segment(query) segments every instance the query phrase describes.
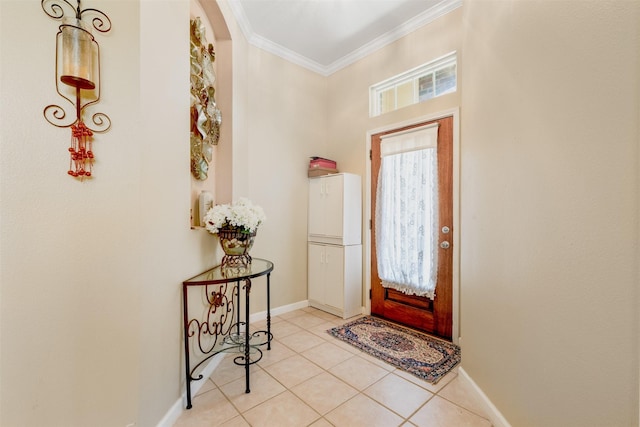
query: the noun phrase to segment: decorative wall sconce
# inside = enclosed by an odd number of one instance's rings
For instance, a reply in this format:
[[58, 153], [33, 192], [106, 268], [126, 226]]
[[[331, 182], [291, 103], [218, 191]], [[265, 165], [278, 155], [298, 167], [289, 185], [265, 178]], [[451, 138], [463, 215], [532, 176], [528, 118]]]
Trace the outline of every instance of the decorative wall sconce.
[[[41, 5], [45, 13], [50, 17], [62, 22], [56, 37], [56, 49], [55, 80], [57, 93], [75, 107], [75, 117], [67, 118], [67, 113], [63, 107], [55, 104], [46, 106], [43, 113], [46, 120], [54, 126], [62, 128], [71, 127], [70, 165], [68, 175], [81, 179], [92, 177], [92, 166], [95, 158], [92, 149], [92, 134], [106, 132], [111, 126], [111, 120], [105, 113], [92, 114], [90, 126], [86, 124], [82, 118], [85, 108], [100, 101], [100, 57], [99, 46], [92, 34], [91, 27], [102, 34], [111, 30], [111, 22], [107, 15], [96, 9], [81, 9], [81, 0], [77, 0], [77, 7], [73, 6], [69, 0], [42, 0]], [[82, 20], [84, 16], [91, 17], [90, 25]], [[66, 16], [65, 12], [71, 11], [72, 16]]]

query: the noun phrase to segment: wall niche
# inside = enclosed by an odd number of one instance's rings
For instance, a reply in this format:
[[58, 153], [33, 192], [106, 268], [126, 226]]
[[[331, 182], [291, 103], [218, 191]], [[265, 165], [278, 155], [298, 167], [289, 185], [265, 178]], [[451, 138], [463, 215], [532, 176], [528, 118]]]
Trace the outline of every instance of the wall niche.
[[188, 172], [191, 176], [190, 195], [190, 226], [194, 229], [202, 228], [202, 217], [213, 204], [227, 202], [231, 193], [231, 157], [232, 131], [231, 37], [223, 16], [216, 2], [206, 2], [202, 4], [196, 0], [190, 2], [190, 110], [191, 124], [189, 133], [190, 163]]

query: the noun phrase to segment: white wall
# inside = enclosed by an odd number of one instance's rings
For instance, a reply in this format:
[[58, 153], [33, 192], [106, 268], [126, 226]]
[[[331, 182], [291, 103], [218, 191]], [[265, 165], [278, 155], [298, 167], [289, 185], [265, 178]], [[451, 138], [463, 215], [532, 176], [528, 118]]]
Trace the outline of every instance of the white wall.
[[[307, 173], [309, 157], [319, 153], [327, 140], [326, 78], [259, 49], [251, 46], [249, 68], [251, 77], [248, 84], [249, 92], [248, 153], [238, 166], [246, 171], [250, 183], [248, 196], [264, 208], [267, 215], [265, 226], [260, 228], [254, 248], [255, 254], [274, 261], [275, 267], [272, 277], [274, 288], [271, 301], [273, 308], [307, 300], [307, 207], [308, 185]], [[266, 310], [266, 299], [263, 287], [255, 288], [256, 310]]]
[[215, 259], [215, 240], [207, 234], [189, 229], [190, 175], [186, 170], [189, 160], [189, 102], [187, 94], [189, 90], [189, 57], [184, 48], [189, 45], [189, 1], [167, 1], [139, 1], [140, 23], [133, 22], [126, 28], [140, 38], [140, 69], [138, 78], [140, 111], [132, 112], [140, 127], [139, 138], [136, 142], [141, 160], [137, 174], [129, 179], [139, 186], [139, 201], [135, 208], [140, 210], [140, 222], [138, 226], [139, 252], [133, 253], [128, 249], [124, 252], [137, 258], [136, 273], [140, 278], [140, 292], [137, 303], [140, 314], [139, 323], [130, 327], [139, 334], [135, 337], [139, 344], [137, 426], [151, 426], [156, 424], [183, 391], [184, 382], [182, 349], [181, 282], [212, 265]]
[[[92, 181], [76, 182], [67, 175], [70, 132], [47, 124], [41, 113], [47, 104], [61, 102], [53, 84], [54, 42], [59, 23], [45, 15], [38, 3], [4, 0], [0, 4], [0, 121], [0, 298], [1, 375], [0, 426], [100, 426], [155, 426], [184, 392], [181, 322], [181, 282], [214, 264], [219, 257], [217, 239], [202, 230], [190, 230], [189, 113], [189, 0], [84, 2], [82, 7], [102, 9], [112, 20], [114, 29], [106, 35], [97, 35], [102, 55], [103, 96], [96, 108], [112, 117], [112, 130], [95, 137], [96, 164]], [[215, 191], [221, 200], [247, 196], [265, 208], [269, 220], [260, 230], [252, 255], [274, 260], [272, 307], [306, 300], [306, 161], [326, 139], [326, 79], [247, 45], [224, 2], [219, 6], [229, 25], [234, 51], [226, 40], [224, 48], [232, 59], [234, 70], [223, 78], [233, 86], [233, 105], [223, 119], [227, 134], [218, 149], [218, 160], [223, 159]], [[252, 312], [266, 309], [264, 286], [254, 286]]]
[[[68, 176], [70, 129], [57, 129], [45, 121], [41, 111], [48, 104], [65, 102], [55, 93], [54, 80], [55, 35], [59, 24], [44, 14], [39, 4], [17, 1], [3, 1], [0, 31], [2, 47], [1, 113], [3, 125], [0, 130], [1, 158], [1, 237], [2, 291], [1, 322], [3, 350], [1, 371], [2, 379], [2, 425], [12, 426], [89, 424], [89, 420], [104, 420], [104, 425], [123, 425], [136, 418], [139, 358], [138, 332], [130, 327], [140, 323], [138, 304], [143, 278], [137, 265], [142, 257], [141, 227], [143, 219], [140, 178], [141, 150], [137, 144], [139, 135], [134, 117], [138, 115], [139, 41], [121, 29], [138, 23], [138, 7], [133, 3], [119, 3], [108, 9], [109, 16], [120, 27], [105, 37], [96, 36], [103, 47], [103, 100], [96, 106], [111, 117], [114, 128], [107, 134], [96, 136], [94, 146], [96, 161], [93, 182], [77, 182]], [[127, 67], [114, 67], [114, 57]], [[28, 31], [29, 37], [15, 37]]]
[[465, 1], [462, 79], [462, 312], [463, 366], [513, 426], [638, 426], [638, 174], [640, 43], [639, 37], [640, 3], [599, 1], [579, 2]]
[[[487, 1], [464, 3], [462, 8], [329, 77], [329, 155], [337, 158], [342, 169], [365, 174], [365, 133], [371, 130], [461, 105], [462, 194], [461, 329], [464, 368], [513, 425], [550, 426], [626, 426], [638, 424], [638, 156], [639, 74], [638, 2], [556, 2]], [[459, 93], [368, 119], [367, 86], [452, 50], [459, 50]]]
[[[233, 166], [226, 188], [216, 187], [217, 195], [248, 196], [266, 208], [268, 219], [256, 240], [255, 255], [275, 260], [273, 306], [297, 302], [306, 295], [306, 160], [312, 153], [336, 157], [342, 170], [364, 174], [366, 167], [364, 149], [367, 130], [458, 106], [462, 98], [463, 209], [462, 322], [464, 367], [513, 425], [637, 425], [638, 402], [638, 223], [638, 2], [521, 2], [473, 2], [386, 48], [325, 79], [247, 45], [224, 2], [219, 3], [233, 40], [233, 144], [218, 148]], [[210, 266], [217, 255], [215, 237], [189, 229], [188, 65], [189, 0], [89, 2], [82, 6], [102, 9], [113, 19], [114, 30], [99, 39], [103, 56], [103, 98], [97, 109], [110, 115], [114, 128], [95, 138], [95, 180], [79, 184], [67, 176], [69, 132], [49, 125], [42, 116], [43, 106], [60, 101], [53, 86], [53, 42], [58, 25], [35, 3], [1, 0], [0, 9], [0, 420], [1, 426], [155, 425], [182, 393], [180, 282]], [[459, 93], [369, 120], [366, 90], [370, 84], [459, 48], [462, 80]], [[264, 290], [256, 287], [254, 311], [264, 307]], [[15, 43], [16, 34], [24, 34], [26, 21], [30, 35]], [[584, 88], [596, 79], [592, 96]]]
[[366, 132], [372, 130], [458, 107], [460, 103], [460, 91], [407, 107], [373, 118], [369, 118], [369, 87], [374, 84], [454, 51], [458, 51], [458, 62], [464, 61], [461, 42], [461, 24], [462, 10], [459, 8], [328, 77], [329, 133], [327, 143], [327, 156], [337, 159], [340, 171], [360, 174], [364, 178], [368, 157], [365, 152]]
[[[366, 192], [368, 152], [367, 132], [387, 128], [422, 117], [429, 116], [460, 107], [460, 90], [422, 103], [411, 105], [377, 117], [369, 118], [369, 86], [433, 60], [454, 51], [458, 52], [458, 64], [464, 60], [462, 49], [462, 10], [459, 8], [434, 21], [328, 77], [328, 132], [326, 153], [320, 154], [337, 160], [339, 171], [355, 173], [362, 177], [363, 189], [363, 227], [364, 281], [368, 280], [366, 266], [368, 262], [369, 240], [368, 220], [372, 217], [366, 202], [371, 196]], [[363, 305], [366, 306], [366, 291], [368, 284], [363, 283]], [[454, 233], [456, 233], [457, 224], [454, 224]]]
[[[307, 170], [309, 157], [323, 151], [327, 137], [327, 106], [326, 78], [248, 44], [225, 1], [219, 3], [233, 40], [233, 151], [229, 158], [233, 165], [232, 198], [247, 197], [264, 208], [268, 220], [259, 228], [251, 256], [269, 259], [274, 262], [275, 267], [271, 276], [272, 284], [271, 307], [278, 307], [306, 300], [306, 268]], [[251, 313], [266, 311], [266, 295], [265, 280], [258, 279], [252, 290]], [[227, 148], [220, 145], [218, 153]]]
[[[95, 136], [95, 179], [80, 184], [67, 176], [70, 130], [54, 128], [43, 119], [42, 109], [50, 103], [64, 102], [55, 93], [53, 69], [58, 22], [45, 15], [37, 2], [3, 1], [0, 34], [2, 49], [0, 92], [1, 103], [0, 154], [0, 233], [2, 377], [1, 424], [9, 426], [124, 426], [135, 421], [140, 426], [155, 425], [182, 392], [180, 282], [212, 264], [214, 238], [189, 230], [188, 119], [188, 1], [125, 2], [83, 2], [83, 6], [101, 9], [113, 20], [112, 32], [97, 36], [102, 54], [103, 97], [96, 110], [108, 113], [114, 124], [109, 132]], [[30, 34], [15, 44], [16, 34]]]

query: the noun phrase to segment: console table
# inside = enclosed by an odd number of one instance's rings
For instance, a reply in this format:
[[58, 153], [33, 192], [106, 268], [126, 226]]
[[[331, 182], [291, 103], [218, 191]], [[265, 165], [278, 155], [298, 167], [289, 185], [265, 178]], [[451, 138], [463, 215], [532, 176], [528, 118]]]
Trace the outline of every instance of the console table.
[[[267, 350], [271, 350], [270, 275], [274, 267], [272, 262], [262, 259], [254, 258], [247, 266], [225, 266], [219, 265], [183, 282], [183, 314], [187, 409], [192, 408], [191, 395], [191, 382], [203, 379], [202, 373], [196, 376], [195, 372], [207, 361], [221, 352], [235, 352], [239, 354], [234, 360], [235, 364], [244, 366], [245, 372], [246, 393], [250, 393], [250, 365], [259, 361], [262, 357], [262, 351], [259, 347], [266, 345]], [[267, 329], [251, 332], [249, 326], [251, 279], [266, 275], [267, 292]], [[203, 305], [198, 304], [199, 315], [189, 313], [189, 288], [196, 288], [204, 290]], [[190, 357], [190, 343], [195, 355], [204, 357], [191, 367]], [[244, 320], [241, 320], [241, 289], [244, 289]]]

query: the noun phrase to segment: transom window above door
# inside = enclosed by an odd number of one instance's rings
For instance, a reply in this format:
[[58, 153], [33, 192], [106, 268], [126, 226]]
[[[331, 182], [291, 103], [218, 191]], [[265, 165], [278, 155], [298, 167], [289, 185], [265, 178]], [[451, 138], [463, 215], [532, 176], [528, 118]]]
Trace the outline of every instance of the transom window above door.
[[435, 97], [457, 91], [457, 55], [455, 51], [442, 57], [370, 86], [370, 116], [374, 117], [407, 106], [419, 103]]

